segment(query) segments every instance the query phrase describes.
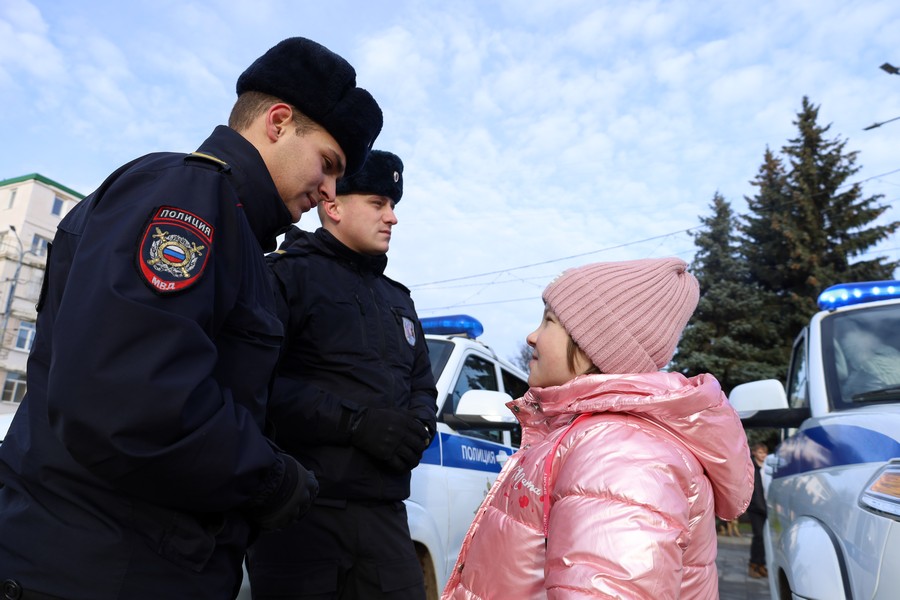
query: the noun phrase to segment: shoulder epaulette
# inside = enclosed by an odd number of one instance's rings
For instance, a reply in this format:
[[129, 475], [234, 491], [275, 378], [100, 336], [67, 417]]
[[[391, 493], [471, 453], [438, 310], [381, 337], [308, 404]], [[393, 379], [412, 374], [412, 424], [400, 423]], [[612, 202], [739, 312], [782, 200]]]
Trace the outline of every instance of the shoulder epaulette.
[[232, 169], [228, 163], [210, 154], [196, 151], [189, 154], [185, 157], [185, 160], [197, 160], [211, 164], [217, 167], [221, 171], [227, 173]]
[[306, 256], [310, 254], [309, 248], [300, 246], [302, 247], [296, 247], [280, 248], [266, 255], [267, 261], [271, 263], [285, 258], [302, 256]]

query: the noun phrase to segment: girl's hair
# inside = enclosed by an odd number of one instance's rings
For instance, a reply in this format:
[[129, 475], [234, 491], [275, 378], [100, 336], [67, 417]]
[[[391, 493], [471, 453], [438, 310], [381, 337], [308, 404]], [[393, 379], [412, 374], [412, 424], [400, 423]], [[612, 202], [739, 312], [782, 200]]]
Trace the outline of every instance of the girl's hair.
[[578, 374], [602, 374], [602, 371], [596, 366], [582, 349], [578, 346], [570, 335], [568, 336], [567, 353], [567, 364], [570, 372], [576, 373], [576, 366], [575, 362], [576, 356], [580, 353], [584, 359], [590, 363], [590, 367], [583, 373]]
[[[248, 129], [256, 117], [265, 112], [271, 105], [284, 102], [278, 98], [261, 92], [249, 91], [240, 95], [233, 108], [229, 118], [229, 127], [239, 132]], [[292, 105], [288, 104], [292, 110], [292, 116], [295, 127], [295, 134], [304, 135], [318, 128], [318, 124]]]

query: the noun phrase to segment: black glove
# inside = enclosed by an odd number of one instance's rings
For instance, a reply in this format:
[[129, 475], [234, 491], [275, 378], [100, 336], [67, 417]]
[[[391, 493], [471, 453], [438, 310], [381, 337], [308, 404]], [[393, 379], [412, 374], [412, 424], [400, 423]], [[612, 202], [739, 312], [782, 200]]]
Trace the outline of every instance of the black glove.
[[281, 460], [283, 474], [280, 482], [275, 489], [247, 512], [248, 519], [255, 524], [263, 531], [271, 531], [284, 528], [293, 524], [309, 509], [319, 490], [319, 486], [314, 474], [306, 470], [290, 455], [279, 453], [277, 457]]
[[422, 422], [405, 412], [393, 409], [373, 408], [363, 408], [356, 414], [351, 422], [351, 443], [372, 456], [386, 463], [388, 467], [397, 472], [410, 471], [417, 465], [430, 440], [430, 432]]
[[430, 445], [433, 440], [436, 433], [436, 420], [432, 419], [428, 421], [425, 421], [418, 417], [415, 418], [420, 422], [427, 432], [426, 447]]

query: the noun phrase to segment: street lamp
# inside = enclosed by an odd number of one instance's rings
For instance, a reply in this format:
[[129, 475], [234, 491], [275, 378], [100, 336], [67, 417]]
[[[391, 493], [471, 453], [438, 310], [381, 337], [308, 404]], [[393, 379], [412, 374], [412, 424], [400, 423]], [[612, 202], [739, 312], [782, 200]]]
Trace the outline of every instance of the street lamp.
[[10, 225], [9, 229], [12, 233], [17, 243], [19, 252], [15, 270], [10, 286], [3, 317], [2, 334], [0, 334], [0, 348], [5, 341], [9, 320], [18, 280], [22, 266], [25, 253], [24, 248], [14, 225]]
[[879, 127], [885, 124], [893, 121], [900, 120], [900, 116], [881, 122], [877, 122], [870, 125], [864, 128], [863, 130], [871, 130], [875, 128]]
[[[894, 66], [886, 62], [879, 67], [880, 68], [889, 74], [900, 75], [900, 68]], [[887, 123], [900, 119], [900, 117], [896, 117], [882, 122], [877, 122], [870, 125], [862, 129], [865, 131], [871, 130], [879, 127]]]

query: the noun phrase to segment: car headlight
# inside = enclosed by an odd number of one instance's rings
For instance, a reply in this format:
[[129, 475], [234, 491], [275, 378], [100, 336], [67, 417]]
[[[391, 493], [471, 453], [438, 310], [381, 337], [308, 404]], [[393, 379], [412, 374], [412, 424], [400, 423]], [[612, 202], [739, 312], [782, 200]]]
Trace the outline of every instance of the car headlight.
[[900, 521], [900, 461], [895, 459], [881, 468], [871, 480], [860, 497], [860, 504], [866, 509], [883, 514]]

